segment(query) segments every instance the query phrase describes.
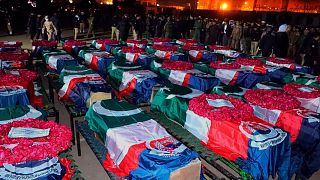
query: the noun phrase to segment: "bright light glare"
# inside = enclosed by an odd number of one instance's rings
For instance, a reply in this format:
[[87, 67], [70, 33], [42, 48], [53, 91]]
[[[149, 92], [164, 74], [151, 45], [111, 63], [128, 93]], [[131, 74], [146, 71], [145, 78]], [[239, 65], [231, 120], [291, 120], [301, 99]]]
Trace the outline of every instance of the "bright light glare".
[[228, 4], [227, 3], [223, 3], [221, 6], [221, 7], [222, 10], [226, 10], [228, 8]]
[[246, 6], [248, 4], [246, 0], [244, 3]]

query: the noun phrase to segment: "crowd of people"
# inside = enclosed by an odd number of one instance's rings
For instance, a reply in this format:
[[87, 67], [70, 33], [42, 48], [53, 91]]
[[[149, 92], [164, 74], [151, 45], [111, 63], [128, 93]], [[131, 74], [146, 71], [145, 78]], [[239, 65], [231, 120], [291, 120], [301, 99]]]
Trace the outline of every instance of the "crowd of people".
[[[126, 41], [132, 32], [133, 39], [160, 37], [176, 39], [185, 38], [197, 40], [200, 43], [207, 45], [218, 45], [229, 46], [233, 49], [248, 54], [257, 55], [261, 55], [265, 57], [274, 56], [284, 58], [293, 58], [302, 65], [313, 66], [319, 66], [320, 61], [319, 38], [320, 28], [306, 27], [298, 27], [285, 24], [278, 26], [263, 21], [259, 22], [254, 22], [238, 21], [223, 19], [223, 20], [189, 16], [179, 17], [149, 14], [145, 16], [136, 14], [131, 16], [125, 14], [122, 16], [114, 15], [109, 24], [111, 25], [111, 38], [117, 40]], [[31, 14], [28, 23], [28, 27], [31, 39], [38, 39], [41, 33], [44, 39], [53, 40], [61, 40], [61, 23], [56, 13], [51, 17]], [[86, 34], [87, 38], [91, 34], [94, 39], [97, 26], [97, 16], [95, 12], [86, 13], [81, 11], [74, 14], [73, 20], [74, 28], [74, 39], [77, 39], [79, 34]]]

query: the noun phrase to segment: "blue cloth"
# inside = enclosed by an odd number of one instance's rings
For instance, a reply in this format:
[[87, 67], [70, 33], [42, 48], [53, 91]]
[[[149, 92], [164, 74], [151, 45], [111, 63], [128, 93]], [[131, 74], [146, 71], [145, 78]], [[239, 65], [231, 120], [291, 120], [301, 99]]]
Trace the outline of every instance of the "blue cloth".
[[100, 60], [98, 60], [98, 70], [97, 72], [101, 77], [105, 79], [107, 74], [107, 69], [110, 64], [114, 61], [115, 61], [115, 58], [113, 57], [105, 57]]
[[64, 67], [69, 66], [77, 66], [79, 65], [77, 60], [76, 59], [70, 60], [65, 60], [61, 59], [60, 61], [60, 58], [57, 62], [57, 73], [60, 74]]
[[252, 140], [249, 140], [248, 155], [247, 161], [239, 158], [235, 161], [240, 165], [241, 169], [252, 175], [253, 179], [262, 180], [268, 180], [270, 174], [272, 177], [276, 177], [276, 173], [278, 173], [278, 179], [285, 180], [289, 180], [289, 172], [290, 160], [291, 150], [290, 137], [288, 133], [286, 137], [281, 144], [280, 143], [274, 146], [271, 146], [266, 149], [260, 150], [256, 147], [253, 147], [250, 145]]
[[140, 82], [137, 81], [135, 89], [130, 93], [130, 98], [131, 96], [133, 98], [133, 102], [138, 104], [140, 103], [144, 103], [149, 102], [149, 101], [151, 97], [152, 92], [152, 88], [157, 84], [157, 78], [149, 78], [151, 79], [147, 79]]
[[98, 82], [90, 81], [88, 82], [82, 83], [78, 83], [75, 88], [70, 91], [69, 97], [74, 104], [75, 106], [75, 111], [78, 112], [85, 113], [87, 110], [86, 103], [87, 101], [90, 97], [91, 92], [109, 92], [111, 91], [111, 87], [102, 82]]
[[105, 48], [106, 52], [107, 52], [111, 53], [113, 49], [117, 47], [122, 47], [119, 45], [106, 45], [106, 50]]
[[[65, 174], [66, 172], [66, 168], [57, 161], [56, 163], [52, 163], [56, 161], [54, 161], [48, 162], [53, 159], [43, 159], [45, 160], [31, 161], [30, 161], [12, 165], [15, 169], [14, 170], [10, 169], [8, 169], [5, 167], [0, 167], [0, 179], [8, 179], [6, 178], [15, 179], [27, 179], [48, 180], [61, 180]], [[17, 168], [18, 168], [25, 173], [21, 174], [23, 173], [17, 173]], [[51, 166], [48, 165], [50, 164]]]
[[213, 88], [214, 87], [219, 85], [220, 83], [219, 79], [218, 79], [214, 77], [209, 77], [203, 76], [200, 74], [192, 74], [189, 80], [189, 82], [188, 87], [199, 90], [204, 92], [208, 90]]
[[[307, 179], [311, 177], [313, 173], [314, 173], [320, 169], [320, 122], [319, 124], [320, 118], [320, 114], [314, 114], [304, 118], [301, 125], [300, 129], [299, 134], [296, 140], [292, 145], [292, 159], [295, 159], [294, 163], [290, 163], [293, 165], [291, 174], [298, 173], [307, 178]], [[299, 172], [300, 167], [301, 171]]]
[[144, 57], [140, 56], [137, 60], [137, 64], [143, 66], [141, 67], [150, 68], [150, 65], [153, 60], [155, 57], [151, 55], [147, 55], [149, 56], [142, 56]]
[[184, 54], [180, 53], [178, 53], [180, 54], [172, 53], [170, 57], [170, 60], [185, 61], [187, 61], [188, 60], [188, 56]]
[[200, 61], [208, 63], [206, 62], [212, 62], [217, 60], [217, 55], [209, 51], [203, 51], [202, 58], [202, 60]]
[[236, 81], [236, 85], [246, 88], [250, 89], [254, 87], [257, 84], [261, 82], [266, 82], [270, 81], [270, 77], [268, 75], [258, 74], [260, 73], [246, 72], [239, 72]]
[[156, 154], [152, 154], [151, 155], [150, 150], [145, 150], [140, 154], [139, 159], [139, 167], [136, 169], [130, 172], [130, 174], [129, 179], [134, 180], [156, 179], [161, 180], [169, 180], [170, 174], [174, 171], [185, 166], [195, 159], [198, 158], [198, 154], [195, 152], [188, 149], [187, 149], [177, 156], [168, 157], [160, 156]]
[[0, 108], [4, 108], [13, 107], [17, 105], [26, 106], [24, 105], [29, 105], [30, 103], [27, 95], [27, 91], [24, 89], [3, 89], [1, 90], [0, 91]]
[[50, 50], [48, 51], [56, 49], [55, 47], [46, 47], [38, 46], [34, 46], [33, 45], [32, 50], [31, 56], [36, 57], [41, 57], [43, 51], [46, 50]]

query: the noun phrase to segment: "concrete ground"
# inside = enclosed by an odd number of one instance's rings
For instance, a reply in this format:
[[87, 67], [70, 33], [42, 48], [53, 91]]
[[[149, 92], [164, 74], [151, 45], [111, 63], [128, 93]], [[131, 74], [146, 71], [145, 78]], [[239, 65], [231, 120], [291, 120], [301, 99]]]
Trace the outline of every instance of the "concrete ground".
[[[81, 175], [86, 179], [91, 180], [102, 180], [106, 179], [106, 180], [110, 179], [97, 159], [92, 151], [89, 147], [85, 140], [81, 137], [81, 142], [82, 156], [78, 157], [76, 146], [72, 146], [72, 154], [79, 168], [82, 173]], [[5, 41], [3, 40], [12, 41], [22, 41], [23, 43], [23, 48], [27, 49], [31, 49], [31, 42], [24, 33], [23, 35], [9, 36], [4, 36], [0, 37], [0, 41]], [[58, 110], [59, 110], [60, 116], [60, 123], [65, 124], [69, 126], [69, 117], [67, 112], [65, 108], [57, 99], [57, 95], [55, 93], [55, 99], [56, 104], [55, 105]], [[72, 37], [73, 30], [66, 30], [62, 32], [62, 37]], [[314, 174], [314, 176], [309, 180], [319, 180], [320, 178], [320, 171]], [[107, 34], [107, 33], [96, 33], [102, 36], [103, 36]], [[110, 36], [110, 32], [108, 32], [108, 36], [109, 38]], [[90, 42], [90, 39], [84, 39], [87, 40]]]

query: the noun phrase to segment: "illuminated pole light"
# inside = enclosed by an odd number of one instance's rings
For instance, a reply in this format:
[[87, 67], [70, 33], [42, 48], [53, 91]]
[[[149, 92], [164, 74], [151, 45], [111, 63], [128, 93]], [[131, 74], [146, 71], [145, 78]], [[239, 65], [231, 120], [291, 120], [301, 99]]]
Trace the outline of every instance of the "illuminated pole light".
[[160, 4], [157, 4], [157, 7], [160, 7]]
[[247, 5], [248, 3], [249, 2], [245, 1], [244, 4]]
[[69, 0], [69, 4], [70, 2], [72, 5], [73, 1], [74, 0]]

